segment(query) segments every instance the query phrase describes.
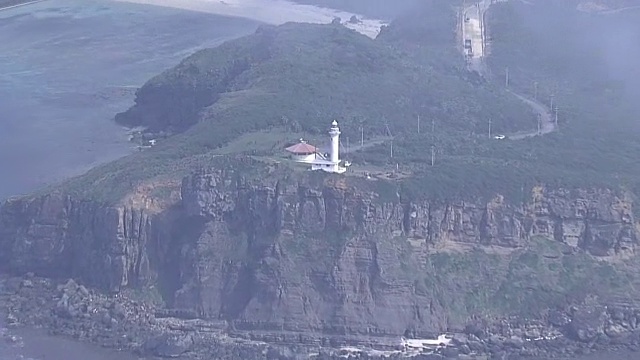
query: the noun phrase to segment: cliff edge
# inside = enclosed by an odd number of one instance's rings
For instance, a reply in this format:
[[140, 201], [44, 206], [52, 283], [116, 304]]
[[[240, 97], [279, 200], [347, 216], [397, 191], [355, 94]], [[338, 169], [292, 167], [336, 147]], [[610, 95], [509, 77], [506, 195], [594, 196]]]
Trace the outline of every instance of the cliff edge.
[[621, 300], [614, 294], [626, 294], [627, 300], [637, 298], [630, 285], [635, 279], [634, 263], [638, 237], [632, 202], [621, 192], [605, 189], [567, 191], [536, 187], [523, 204], [509, 204], [499, 195], [487, 203], [474, 200], [442, 202], [381, 195], [378, 180], [294, 172], [288, 168], [243, 157], [222, 159], [219, 166], [192, 174], [182, 181], [179, 195], [162, 209], [151, 199], [111, 207], [58, 194], [11, 200], [0, 208], [0, 261], [8, 272], [30, 272], [49, 277], [74, 277], [89, 285], [116, 292], [126, 288], [139, 288], [158, 293], [166, 307], [209, 319], [222, 319], [243, 330], [293, 331], [338, 334], [401, 335], [408, 331], [427, 333], [462, 327], [474, 314], [540, 316], [547, 310], [595, 295], [603, 301]]

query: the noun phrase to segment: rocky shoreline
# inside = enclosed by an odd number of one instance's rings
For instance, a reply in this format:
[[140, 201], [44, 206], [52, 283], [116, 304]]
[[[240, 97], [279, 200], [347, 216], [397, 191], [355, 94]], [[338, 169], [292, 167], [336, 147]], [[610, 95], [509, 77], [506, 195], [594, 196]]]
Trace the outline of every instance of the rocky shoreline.
[[[7, 326], [23, 326], [43, 328], [51, 334], [66, 337], [144, 356], [165, 358], [202, 359], [218, 358], [231, 359], [296, 359], [316, 354], [316, 359], [352, 358], [365, 359], [383, 358], [392, 359], [411, 357], [418, 359], [463, 358], [469, 359], [568, 358], [603, 351], [626, 349], [640, 352], [640, 310], [607, 307], [589, 303], [572, 307], [567, 311], [550, 311], [545, 319], [525, 321], [516, 318], [497, 321], [477, 320], [452, 335], [450, 346], [440, 348], [432, 352], [404, 350], [395, 342], [385, 338], [353, 338], [286, 334], [278, 331], [261, 333], [235, 331], [229, 323], [178, 318], [146, 302], [134, 300], [122, 294], [107, 295], [88, 288], [72, 280], [56, 281], [29, 275], [21, 277], [6, 277], [0, 280], [0, 306]], [[410, 338], [425, 334], [405, 334]]]

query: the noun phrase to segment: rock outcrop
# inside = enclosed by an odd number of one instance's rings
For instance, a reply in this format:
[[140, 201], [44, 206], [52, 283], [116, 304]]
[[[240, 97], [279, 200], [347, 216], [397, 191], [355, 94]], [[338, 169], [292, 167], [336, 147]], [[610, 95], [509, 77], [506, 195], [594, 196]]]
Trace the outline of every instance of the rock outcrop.
[[[269, 330], [379, 335], [399, 335], [406, 332], [429, 333], [464, 325], [453, 313], [465, 310], [452, 307], [452, 299], [472, 310], [466, 284], [442, 284], [449, 281], [430, 260], [435, 253], [460, 253], [476, 249], [502, 249], [506, 263], [483, 264], [485, 271], [509, 266], [509, 252], [525, 248], [538, 235], [574, 251], [609, 257], [634, 254], [637, 237], [631, 202], [623, 193], [605, 189], [570, 191], [535, 188], [525, 204], [510, 204], [499, 195], [485, 204], [478, 201], [437, 202], [384, 199], [358, 178], [328, 176], [323, 181], [274, 170], [267, 176], [243, 176], [244, 172], [230, 168], [198, 173], [183, 179], [180, 201], [162, 214], [142, 207], [102, 205], [57, 194], [8, 201], [0, 209], [0, 262], [10, 271], [23, 273], [31, 271], [43, 276], [73, 277], [89, 285], [113, 291], [128, 287], [156, 286], [169, 308], [191, 311], [204, 318], [226, 320], [239, 330]], [[475, 282], [474, 287], [487, 293], [472, 299], [500, 297], [500, 271], [496, 270], [494, 283]], [[441, 294], [444, 286], [459, 293]]]

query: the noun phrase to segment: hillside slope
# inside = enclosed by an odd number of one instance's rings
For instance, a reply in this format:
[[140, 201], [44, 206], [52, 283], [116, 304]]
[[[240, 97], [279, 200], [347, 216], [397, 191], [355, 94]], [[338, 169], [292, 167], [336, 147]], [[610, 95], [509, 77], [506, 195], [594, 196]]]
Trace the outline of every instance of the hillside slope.
[[447, 53], [454, 43], [437, 42], [432, 49], [434, 53], [429, 62], [406, 55], [406, 49], [400, 49], [383, 40], [372, 40], [340, 25], [285, 24], [279, 27], [262, 27], [254, 35], [229, 42], [217, 48], [200, 51], [186, 59], [177, 66], [152, 79], [138, 91], [135, 106], [128, 111], [117, 116], [115, 121], [130, 126], [147, 126], [152, 136], [179, 134], [161, 142], [152, 149], [94, 170], [87, 175], [70, 183], [69, 188], [86, 195], [109, 191], [98, 196], [114, 202], [143, 181], [158, 176], [175, 174], [178, 179], [190, 168], [241, 135], [276, 127], [283, 128], [285, 132], [278, 141], [291, 141], [301, 132], [320, 139], [324, 138], [326, 124], [333, 119], [339, 120], [344, 138], [360, 138], [360, 126], [364, 126], [367, 138], [392, 134], [396, 137], [415, 133], [416, 117], [437, 120], [439, 136], [451, 140], [485, 130], [484, 119], [492, 118], [496, 129], [516, 129], [534, 118], [526, 106], [516, 99], [511, 99], [501, 90], [483, 82], [471, 83], [458, 56], [439, 56], [440, 52]]

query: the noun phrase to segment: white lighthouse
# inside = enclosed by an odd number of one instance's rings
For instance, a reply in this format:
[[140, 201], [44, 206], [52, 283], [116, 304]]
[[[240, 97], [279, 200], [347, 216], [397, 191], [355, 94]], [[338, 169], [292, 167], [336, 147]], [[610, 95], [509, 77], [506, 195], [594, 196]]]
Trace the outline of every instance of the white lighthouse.
[[330, 162], [337, 164], [340, 162], [339, 157], [339, 140], [340, 132], [337, 121], [333, 120], [329, 133], [331, 140], [331, 145]]
[[330, 140], [331, 141], [329, 159], [327, 159], [320, 154], [316, 154], [316, 158], [311, 161], [312, 170], [322, 170], [328, 172], [340, 174], [346, 172], [346, 167], [340, 165], [339, 147], [340, 141], [339, 137], [340, 135], [340, 130], [337, 121], [334, 120], [329, 130]]

